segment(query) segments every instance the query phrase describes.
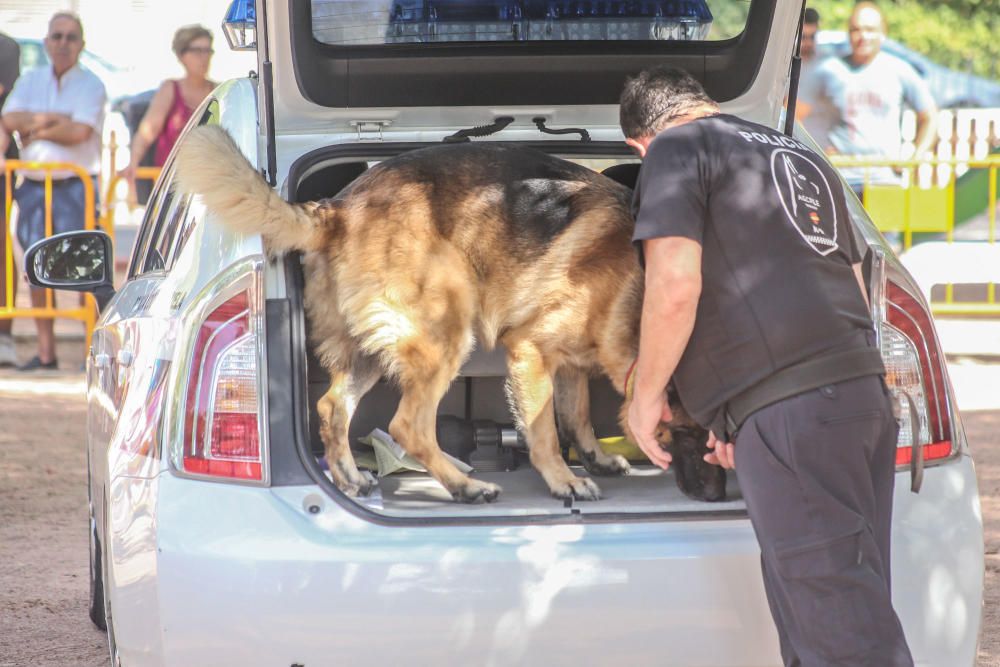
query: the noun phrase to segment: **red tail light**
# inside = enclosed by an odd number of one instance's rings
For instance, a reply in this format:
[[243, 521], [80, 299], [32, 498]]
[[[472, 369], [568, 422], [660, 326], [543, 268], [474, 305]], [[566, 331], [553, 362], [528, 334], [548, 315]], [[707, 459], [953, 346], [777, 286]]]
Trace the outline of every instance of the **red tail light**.
[[953, 451], [951, 418], [943, 356], [938, 346], [931, 319], [921, 302], [899, 285], [889, 280], [886, 284], [885, 322], [881, 323], [881, 347], [887, 370], [886, 382], [901, 403], [902, 417], [896, 460], [897, 465], [907, 465], [912, 459], [914, 446], [922, 447], [925, 462], [949, 457]]
[[253, 322], [250, 290], [245, 290], [233, 296], [210, 312], [199, 328], [194, 345], [185, 405], [183, 467], [184, 472], [228, 478], [262, 480], [262, 463], [260, 441], [257, 336]]

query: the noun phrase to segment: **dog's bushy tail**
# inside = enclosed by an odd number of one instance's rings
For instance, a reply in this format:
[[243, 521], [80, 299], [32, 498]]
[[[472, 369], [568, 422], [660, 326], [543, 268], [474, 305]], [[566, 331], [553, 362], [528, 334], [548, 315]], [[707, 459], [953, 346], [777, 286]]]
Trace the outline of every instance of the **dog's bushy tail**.
[[218, 126], [203, 126], [194, 129], [186, 135], [175, 157], [176, 171], [176, 189], [179, 194], [200, 194], [205, 205], [227, 227], [246, 234], [262, 234], [271, 251], [308, 250], [315, 248], [320, 240], [317, 218], [309, 214], [312, 207], [289, 204], [267, 183], [248, 161], [227, 132]]

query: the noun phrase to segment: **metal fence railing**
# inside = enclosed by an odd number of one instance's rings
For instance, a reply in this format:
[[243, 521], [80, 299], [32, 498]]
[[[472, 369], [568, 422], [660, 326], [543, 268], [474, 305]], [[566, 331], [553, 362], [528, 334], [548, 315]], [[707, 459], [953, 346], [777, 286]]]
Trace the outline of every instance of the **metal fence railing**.
[[[997, 285], [1000, 281], [1000, 246], [997, 242], [997, 198], [1000, 155], [989, 155], [982, 158], [919, 160], [893, 160], [863, 159], [832, 156], [832, 163], [839, 168], [861, 168], [865, 170], [866, 183], [863, 192], [863, 204], [880, 231], [899, 234], [903, 261], [921, 284], [936, 315], [1000, 315], [1000, 303], [997, 299]], [[898, 186], [868, 182], [871, 172], [889, 167], [901, 177]]]
[[[120, 197], [116, 194], [123, 178], [115, 172], [112, 157], [110, 176], [104, 189], [101, 210], [97, 210], [94, 180], [86, 171], [76, 164], [66, 163], [7, 160], [3, 166], [3, 178], [5, 182], [4, 219], [10, 222], [13, 205], [13, 194], [18, 172], [29, 170], [44, 173], [45, 237], [51, 236], [54, 230], [52, 200], [54, 172], [70, 172], [82, 181], [84, 188], [84, 229], [92, 230], [99, 227], [115, 239], [116, 226], [114, 220], [115, 203]], [[15, 259], [13, 237], [9, 223], [3, 231], [3, 241], [2, 264], [3, 278], [0, 296], [0, 319], [28, 318], [62, 318], [81, 321], [84, 325], [86, 341], [88, 347], [97, 315], [96, 304], [89, 294], [78, 300], [78, 305], [70, 306], [57, 304], [53, 290], [45, 290], [45, 304], [39, 307], [16, 304], [14, 284], [19, 277]], [[160, 167], [141, 167], [136, 170], [136, 179], [156, 180], [160, 172]]]

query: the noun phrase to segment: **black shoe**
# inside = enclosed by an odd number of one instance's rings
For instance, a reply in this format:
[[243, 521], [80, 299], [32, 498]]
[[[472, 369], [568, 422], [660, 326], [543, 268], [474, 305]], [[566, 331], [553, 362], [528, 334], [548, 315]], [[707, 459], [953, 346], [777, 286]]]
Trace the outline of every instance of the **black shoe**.
[[54, 370], [58, 368], [58, 362], [54, 358], [51, 362], [43, 363], [37, 355], [30, 360], [16, 369], [19, 371], [24, 372], [38, 370]]

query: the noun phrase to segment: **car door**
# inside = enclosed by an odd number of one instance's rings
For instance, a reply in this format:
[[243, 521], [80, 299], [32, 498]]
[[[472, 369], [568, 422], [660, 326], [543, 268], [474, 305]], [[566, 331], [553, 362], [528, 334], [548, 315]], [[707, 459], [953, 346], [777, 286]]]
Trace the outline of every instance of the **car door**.
[[[160, 468], [159, 416], [172, 354], [172, 343], [176, 322], [174, 287], [170, 271], [193, 224], [189, 197], [177, 197], [171, 188], [175, 169], [168, 160], [152, 194], [135, 245], [127, 279], [110, 303], [95, 327], [88, 366], [88, 438], [92, 472], [91, 496], [100, 504], [112, 478], [121, 475], [147, 479], [157, 474]], [[212, 121], [214, 107], [208, 102], [201, 108], [199, 124]], [[103, 508], [95, 507], [95, 516], [101, 517]]]

